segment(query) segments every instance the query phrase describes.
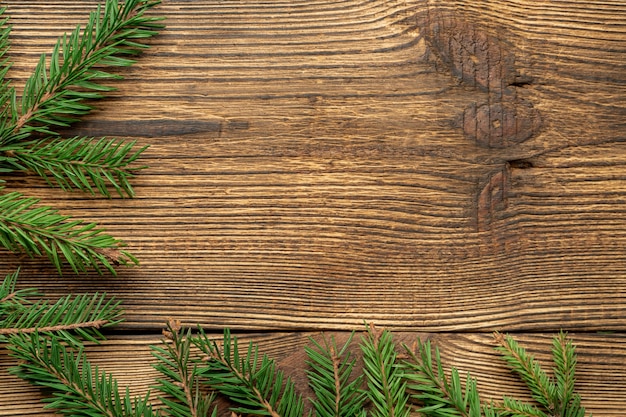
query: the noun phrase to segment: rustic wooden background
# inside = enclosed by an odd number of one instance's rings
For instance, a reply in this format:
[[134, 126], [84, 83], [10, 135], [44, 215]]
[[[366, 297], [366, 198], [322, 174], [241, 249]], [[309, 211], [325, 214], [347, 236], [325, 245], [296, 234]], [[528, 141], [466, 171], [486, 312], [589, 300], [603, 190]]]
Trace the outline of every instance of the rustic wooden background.
[[[154, 382], [148, 345], [158, 343], [164, 323], [172, 317], [219, 333], [224, 325], [258, 341], [305, 390], [303, 346], [323, 329], [344, 336], [367, 320], [396, 331], [400, 340], [431, 336], [441, 349], [446, 363], [474, 373], [486, 397], [521, 391], [521, 384], [500, 364], [490, 332], [510, 332], [545, 360], [553, 333], [561, 329], [569, 331], [579, 348], [578, 386], [588, 410], [596, 416], [623, 416], [626, 409], [626, 5], [623, 1], [487, 0], [483, 1], [351, 0], [167, 0], [151, 13], [167, 16], [167, 27], [123, 81], [115, 83], [119, 90], [71, 133], [132, 138], [151, 146], [142, 161], [151, 166], [135, 180], [137, 198], [111, 200], [49, 190], [42, 182], [25, 177], [9, 178], [7, 188], [34, 195], [78, 218], [94, 220], [125, 241], [142, 266], [121, 270], [118, 277], [66, 274], [61, 278], [44, 262], [0, 253], [2, 275], [22, 266], [20, 287], [38, 287], [51, 297], [80, 292], [104, 291], [124, 300], [126, 320], [103, 346], [89, 348], [90, 357], [141, 394]], [[42, 52], [49, 51], [58, 36], [84, 21], [96, 1], [3, 1], [11, 18], [15, 82], [20, 86]], [[0, 351], [0, 416], [46, 416], [39, 401], [40, 392], [7, 374], [7, 351]]]

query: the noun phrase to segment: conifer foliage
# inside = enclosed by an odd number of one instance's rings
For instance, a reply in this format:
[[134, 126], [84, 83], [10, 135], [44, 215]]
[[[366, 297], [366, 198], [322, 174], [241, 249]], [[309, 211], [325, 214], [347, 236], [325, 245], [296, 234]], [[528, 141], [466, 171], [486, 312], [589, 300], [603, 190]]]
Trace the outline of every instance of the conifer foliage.
[[[0, 289], [0, 343], [6, 344], [17, 364], [10, 369], [11, 373], [47, 390], [46, 407], [66, 416], [216, 417], [218, 413], [216, 398], [221, 397], [229, 403], [231, 416], [326, 417], [428, 416], [433, 417], [583, 417], [587, 415], [575, 388], [576, 355], [574, 346], [563, 332], [553, 339], [552, 353], [554, 365], [550, 376], [542, 365], [510, 336], [495, 334], [496, 347], [507, 365], [528, 386], [533, 402], [525, 402], [506, 395], [499, 401], [484, 401], [479, 395], [477, 381], [468, 374], [462, 379], [460, 371], [452, 367], [446, 371], [438, 350], [428, 341], [416, 340], [414, 346], [398, 345], [389, 331], [368, 325], [360, 339], [358, 352], [354, 351], [353, 335], [340, 347], [333, 338], [312, 339], [305, 349], [308, 381], [314, 396], [306, 400], [273, 359], [260, 352], [263, 347], [251, 342], [244, 345], [226, 328], [221, 338], [209, 335], [202, 329], [184, 329], [179, 322], [170, 322], [164, 332], [163, 343], [152, 348], [157, 376], [153, 389], [158, 393], [135, 398], [119, 386], [113, 375], [89, 363], [82, 341], [98, 342], [104, 339], [98, 329], [119, 323], [122, 314], [118, 302], [98, 294], [65, 297], [56, 302], [35, 300], [41, 296], [33, 289], [16, 290], [17, 272], [6, 277]], [[151, 403], [156, 396], [159, 403]]]
[[[0, 173], [6, 174], [18, 171], [33, 173], [43, 178], [52, 186], [111, 197], [111, 190], [122, 197], [132, 197], [134, 193], [130, 181], [137, 170], [145, 167], [133, 165], [146, 147], [137, 148], [135, 142], [110, 138], [62, 137], [60, 131], [91, 111], [93, 101], [102, 98], [115, 88], [104, 82], [123, 78], [115, 68], [131, 66], [135, 61], [134, 57], [147, 47], [144, 41], [159, 33], [161, 17], [149, 16], [146, 12], [160, 2], [151, 0], [109, 0], [92, 12], [84, 28], [77, 26], [72, 32], [61, 37], [48, 55], [42, 55], [31, 76], [27, 79], [23, 92], [18, 95], [9, 78], [11, 62], [8, 56], [11, 27], [5, 13], [7, 8], [0, 8]], [[13, 252], [34, 256], [45, 256], [60, 270], [66, 261], [74, 272], [82, 272], [92, 268], [99, 272], [107, 270], [114, 274], [116, 265], [138, 262], [129, 252], [121, 249], [123, 242], [107, 234], [95, 224], [71, 219], [52, 208], [38, 205], [39, 201], [16, 192], [0, 194], [0, 245]], [[0, 179], [0, 192], [5, 188]]]

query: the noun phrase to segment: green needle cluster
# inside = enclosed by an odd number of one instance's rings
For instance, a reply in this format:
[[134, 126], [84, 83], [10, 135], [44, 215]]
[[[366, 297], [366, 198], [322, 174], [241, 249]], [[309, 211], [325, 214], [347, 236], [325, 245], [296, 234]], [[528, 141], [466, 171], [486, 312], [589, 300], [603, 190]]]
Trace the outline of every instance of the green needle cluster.
[[[103, 83], [122, 78], [114, 69], [133, 65], [135, 57], [148, 47], [144, 41], [155, 36], [162, 27], [161, 17], [149, 16], [146, 12], [160, 2], [150, 0], [109, 0], [92, 12], [84, 29], [79, 26], [59, 39], [49, 55], [43, 54], [19, 97], [9, 78], [11, 63], [8, 57], [10, 27], [5, 8], [0, 8], [0, 174], [22, 171], [40, 176], [51, 186], [111, 197], [111, 190], [122, 197], [135, 195], [130, 182], [138, 170], [146, 167], [133, 165], [146, 147], [135, 148], [136, 143], [113, 138], [63, 137], [60, 132], [91, 111], [94, 100], [102, 98], [115, 87]], [[122, 249], [123, 242], [108, 235], [94, 224], [71, 220], [49, 207], [38, 207], [39, 201], [15, 192], [0, 196], [0, 245], [11, 251], [32, 256], [46, 256], [60, 272], [66, 262], [75, 273], [93, 269], [101, 273], [106, 269], [114, 274], [116, 265], [137, 263], [137, 259]]]

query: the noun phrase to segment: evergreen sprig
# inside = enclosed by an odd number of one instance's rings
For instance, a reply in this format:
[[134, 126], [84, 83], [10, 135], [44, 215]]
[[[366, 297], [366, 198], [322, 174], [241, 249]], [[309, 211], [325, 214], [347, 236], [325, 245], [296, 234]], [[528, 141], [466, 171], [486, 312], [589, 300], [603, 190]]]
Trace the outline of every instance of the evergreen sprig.
[[159, 398], [165, 407], [162, 411], [172, 417], [202, 417], [211, 415], [213, 417], [217, 416], [217, 407], [212, 407], [214, 411], [210, 412], [214, 397], [213, 393], [204, 394], [198, 370], [199, 361], [195, 360], [191, 353], [192, 343], [192, 337], [190, 328], [185, 333], [181, 329], [180, 322], [170, 322], [164, 334], [166, 338], [164, 346], [152, 346], [153, 354], [159, 362], [153, 367], [164, 376], [157, 380], [158, 384], [156, 388], [166, 395]]
[[245, 353], [240, 351], [237, 338], [231, 335], [230, 331], [226, 328], [221, 346], [206, 335], [204, 331], [200, 328], [200, 335], [192, 341], [203, 354], [204, 367], [200, 368], [198, 373], [208, 387], [226, 396], [239, 406], [231, 408], [232, 413], [251, 415], [268, 415], [274, 417], [302, 417], [304, 410], [304, 402], [301, 395], [297, 394], [293, 381], [289, 378], [285, 380], [284, 372], [278, 369], [275, 362], [266, 355], [259, 356], [258, 345], [250, 342]]
[[411, 409], [408, 405], [409, 396], [407, 392], [407, 383], [402, 369], [397, 361], [397, 354], [396, 347], [390, 332], [386, 330], [380, 330], [371, 325], [367, 329], [367, 335], [363, 337], [361, 347], [364, 365], [363, 370], [366, 377], [368, 389], [367, 394], [373, 405], [371, 415], [375, 417], [409, 417]]
[[575, 372], [577, 360], [574, 346], [565, 333], [561, 332], [553, 339], [552, 358], [555, 365], [553, 369], [554, 379], [548, 376], [534, 356], [530, 354], [511, 337], [496, 333], [495, 338], [500, 345], [497, 349], [512, 370], [525, 382], [538, 406], [529, 405], [505, 396], [501, 409], [506, 416], [521, 417], [529, 416], [534, 417], [547, 417], [551, 416], [568, 417], [584, 417], [586, 412], [582, 406], [580, 396], [574, 392]]
[[11, 355], [19, 362], [10, 369], [11, 373], [31, 383], [52, 390], [52, 396], [44, 399], [47, 408], [54, 409], [68, 416], [109, 417], [113, 416], [156, 417], [147, 398], [131, 398], [128, 389], [121, 395], [117, 383], [112, 376], [91, 365], [84, 352], [83, 339], [97, 343], [105, 338], [98, 329], [120, 323], [122, 313], [118, 302], [98, 294], [74, 296], [68, 295], [53, 303], [43, 300], [31, 300], [40, 295], [36, 289], [15, 290], [18, 272], [6, 276], [0, 288], [0, 342], [6, 344]]
[[[22, 97], [20, 116], [13, 130], [13, 135], [2, 138], [2, 144], [20, 139], [27, 133], [35, 132], [47, 135], [56, 135], [56, 127], [66, 127], [80, 118], [76, 117], [86, 114], [93, 109], [85, 100], [102, 98], [104, 92], [112, 91], [113, 87], [101, 83], [105, 79], [117, 79], [122, 77], [107, 70], [107, 67], [126, 67], [132, 65], [135, 61], [129, 58], [147, 47], [142, 41], [155, 35], [162, 26], [157, 23], [161, 18], [146, 16], [144, 12], [160, 3], [159, 1], [129, 0], [119, 4], [117, 0], [110, 0], [90, 14], [88, 22], [83, 30], [79, 25], [70, 35], [65, 35], [58, 40], [49, 58], [43, 53], [33, 73], [27, 80]], [[17, 115], [18, 109], [14, 107], [13, 112]]]
[[0, 290], [0, 342], [5, 342], [15, 335], [38, 333], [60, 337], [66, 342], [76, 346], [80, 345], [80, 339], [96, 342], [104, 338], [98, 329], [113, 326], [121, 321], [122, 311], [120, 307], [120, 302], [113, 299], [107, 299], [104, 294], [86, 294], [74, 296], [68, 295], [54, 302], [43, 299], [32, 300], [39, 295], [35, 289], [14, 290], [18, 275], [18, 271], [5, 277]]
[[44, 399], [48, 408], [54, 409], [67, 416], [104, 417], [114, 416], [119, 417], [152, 417], [156, 415], [153, 411], [147, 394], [144, 398], [132, 398], [127, 388], [124, 394], [120, 394], [117, 381], [109, 374], [92, 365], [87, 359], [82, 347], [75, 349], [64, 344], [64, 339], [53, 335], [44, 336], [36, 332], [28, 334], [18, 334], [10, 337], [8, 348], [12, 356], [20, 361], [19, 365], [10, 369], [11, 373], [36, 385], [53, 390], [53, 395]]
[[[6, 8], [0, 9], [0, 173], [23, 171], [35, 174], [45, 179], [48, 183], [66, 190], [76, 190], [111, 197], [110, 188], [122, 197], [135, 195], [130, 182], [137, 170], [145, 168], [134, 164], [146, 147], [136, 148], [136, 142], [109, 138], [76, 137], [62, 138], [60, 129], [66, 128], [93, 109], [93, 100], [102, 98], [115, 88], [105, 82], [123, 78], [115, 69], [132, 65], [135, 57], [148, 46], [145, 41], [157, 34], [162, 27], [161, 17], [149, 16], [146, 12], [161, 2], [150, 0], [108, 0], [91, 13], [84, 29], [79, 26], [59, 39], [49, 55], [42, 54], [20, 97], [8, 78], [11, 63], [8, 57], [10, 26], [5, 16]], [[49, 208], [34, 208], [38, 200], [25, 197], [18, 193], [11, 193], [0, 199], [0, 244], [10, 251], [48, 257], [61, 273], [62, 262], [68, 262], [74, 272], [81, 272], [92, 268], [101, 273], [106, 269], [115, 275], [115, 265], [136, 263], [136, 259], [119, 248], [123, 243], [91, 225], [73, 221]]]
[[490, 415], [496, 415], [490, 404], [482, 405], [475, 381], [468, 373], [463, 385], [459, 371], [455, 368], [450, 369], [450, 378], [445, 374], [438, 348], [432, 348], [430, 341], [423, 342], [418, 340], [415, 348], [411, 349], [405, 345], [405, 350], [410, 360], [404, 362], [405, 376], [409, 382], [408, 387], [412, 392], [411, 396], [420, 406], [419, 412], [426, 416], [439, 417], [478, 417]]
[[348, 350], [354, 335], [354, 331], [342, 347], [338, 348], [334, 337], [323, 338], [323, 344], [311, 338], [311, 342], [314, 347], [306, 346], [305, 351], [308, 358], [307, 363], [309, 367], [307, 374], [315, 397], [311, 401], [318, 417], [347, 417], [362, 416], [366, 414], [364, 404], [367, 398], [367, 393], [362, 388], [363, 375], [351, 378], [356, 362], [356, 358]]
[[90, 267], [101, 273], [101, 266], [115, 274], [114, 265], [137, 263], [136, 258], [126, 251], [122, 250], [123, 242], [105, 233], [94, 223], [86, 223], [79, 220], [71, 220], [69, 216], [60, 215], [57, 210], [44, 206], [37, 206], [38, 199], [26, 197], [17, 192], [12, 192], [0, 196], [0, 244], [11, 251], [24, 253], [30, 256], [47, 256], [61, 274], [62, 256], [75, 273], [86, 271]]
[[109, 187], [113, 187], [120, 197], [126, 196], [133, 197], [134, 193], [130, 181], [134, 176], [134, 172], [145, 167], [141, 166], [130, 168], [148, 146], [135, 150], [136, 141], [125, 142], [115, 139], [97, 139], [86, 137], [35, 140], [27, 147], [19, 146], [5, 147], [13, 159], [13, 165], [25, 170], [30, 170], [46, 180], [51, 185], [55, 184], [66, 190], [76, 189], [93, 195], [97, 192], [105, 196], [110, 197]]

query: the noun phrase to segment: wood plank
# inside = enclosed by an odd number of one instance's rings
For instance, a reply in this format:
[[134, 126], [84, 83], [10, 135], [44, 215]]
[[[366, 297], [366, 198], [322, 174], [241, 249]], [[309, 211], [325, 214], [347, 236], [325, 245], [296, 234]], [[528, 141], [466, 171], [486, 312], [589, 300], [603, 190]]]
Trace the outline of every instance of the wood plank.
[[[610, 335], [587, 333], [575, 333], [570, 335], [577, 347], [578, 361], [576, 385], [587, 411], [598, 417], [621, 416], [626, 408], [626, 337], [623, 333]], [[448, 370], [452, 365], [463, 372], [469, 372], [476, 378], [481, 398], [498, 400], [504, 394], [530, 401], [524, 386], [503, 364], [499, 356], [493, 349], [495, 345], [492, 335], [485, 333], [472, 334], [444, 333], [433, 335], [403, 332], [394, 335], [396, 342], [411, 345], [417, 337], [429, 337], [440, 349], [444, 365]], [[88, 354], [93, 363], [115, 376], [122, 387], [129, 386], [133, 395], [144, 395], [153, 387], [157, 372], [150, 366], [155, 362], [150, 353], [149, 345], [158, 345], [161, 339], [153, 337], [125, 337], [117, 336], [99, 346], [88, 347]], [[277, 360], [278, 366], [295, 381], [298, 391], [307, 396], [312, 395], [307, 382], [304, 348], [310, 336], [320, 340], [320, 333], [300, 333], [281, 333], [242, 335], [240, 341], [252, 340], [260, 344], [261, 352]], [[8, 374], [5, 369], [13, 363], [4, 350], [0, 352], [0, 416], [49, 416], [53, 414], [43, 411], [39, 400], [43, 394], [37, 389]], [[520, 343], [533, 353], [546, 369], [550, 369], [551, 334], [535, 333], [514, 336]], [[348, 333], [334, 333], [338, 342], [345, 341]], [[151, 389], [151, 399], [158, 405], [158, 393]], [[358, 334], [354, 341], [354, 352], [358, 354]], [[223, 407], [223, 416], [230, 416]]]
[[[168, 1], [153, 12], [168, 15], [168, 26], [110, 99], [72, 133], [95, 135], [127, 135], [152, 146], [143, 160], [152, 167], [136, 178], [136, 200], [101, 200], [75, 193], [57, 194], [34, 179], [12, 178], [7, 189], [25, 191], [78, 217], [96, 221], [127, 242], [143, 266], [122, 271], [118, 277], [58, 277], [46, 264], [3, 253], [2, 274], [22, 265], [22, 286], [36, 286], [52, 296], [100, 289], [125, 300], [128, 329], [159, 329], [170, 316], [216, 328], [226, 325], [242, 329], [347, 329], [368, 318], [384, 325], [424, 331], [485, 330], [626, 330], [624, 182], [619, 170], [624, 163], [624, 43], [626, 7], [608, 1], [581, 8], [571, 2], [489, 2], [485, 3], [396, 1], [206, 2]], [[36, 9], [26, 1], [6, 1], [12, 19], [16, 84], [20, 84], [40, 53], [51, 47], [56, 36], [79, 22], [95, 2], [41, 2]], [[457, 55], [447, 48], [457, 27], [475, 44], [480, 40], [489, 47], [487, 55]], [[487, 82], [480, 75], [481, 63], [499, 56], [505, 62]], [[516, 119], [511, 131], [494, 125]], [[471, 57], [476, 77], [467, 78]], [[499, 111], [503, 120], [490, 118]]]

